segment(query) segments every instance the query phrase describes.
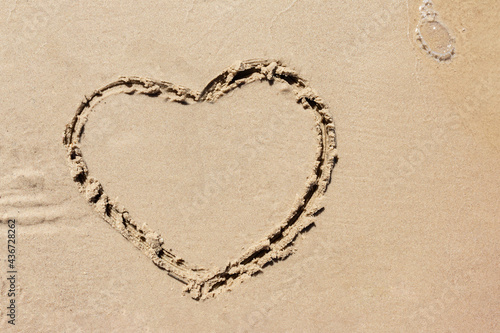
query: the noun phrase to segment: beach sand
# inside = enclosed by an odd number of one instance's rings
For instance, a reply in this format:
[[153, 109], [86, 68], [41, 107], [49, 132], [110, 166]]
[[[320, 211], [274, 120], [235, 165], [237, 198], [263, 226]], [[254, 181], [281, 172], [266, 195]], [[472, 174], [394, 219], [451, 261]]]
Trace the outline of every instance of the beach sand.
[[[499, 39], [500, 3], [492, 1], [320, 1], [124, 1], [110, 3], [57, 1], [31, 2], [9, 0], [0, 8], [1, 70], [5, 82], [0, 88], [0, 331], [13, 332], [492, 332], [499, 331], [499, 249], [500, 93]], [[89, 110], [84, 132], [74, 131], [88, 171], [83, 181], [71, 156], [67, 128], [81, 104]], [[208, 94], [203, 89], [222, 72], [237, 76], [221, 83]], [[111, 82], [121, 82], [117, 92], [109, 96], [91, 95]], [[14, 229], [9, 220], [15, 220], [15, 261], [9, 262], [9, 233]], [[134, 84], [119, 77], [138, 78]], [[240, 86], [224, 87], [240, 79]]]

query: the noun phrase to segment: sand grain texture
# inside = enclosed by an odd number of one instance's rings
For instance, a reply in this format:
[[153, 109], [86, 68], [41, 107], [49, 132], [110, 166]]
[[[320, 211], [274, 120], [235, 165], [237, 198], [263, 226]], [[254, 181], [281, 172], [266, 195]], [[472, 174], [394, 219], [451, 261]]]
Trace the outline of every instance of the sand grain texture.
[[[424, 11], [435, 11], [439, 24], [427, 24], [419, 31], [429, 49], [420, 41], [417, 28], [422, 27], [424, 1], [248, 1], [231, 0], [83, 2], [5, 0], [0, 9], [0, 64], [3, 81], [0, 91], [0, 332], [497, 332], [499, 328], [499, 167], [500, 89], [498, 60], [500, 1], [433, 0]], [[291, 84], [269, 83], [260, 69], [251, 85], [243, 74], [242, 86], [226, 93], [214, 103], [194, 103], [197, 98], [218, 98], [217, 81], [204, 91], [205, 85], [237, 59], [274, 59], [307, 80], [327, 104], [335, 125], [338, 160], [320, 206], [325, 207], [312, 226], [293, 240], [294, 254], [240, 283], [201, 286], [205, 276], [189, 270], [196, 264], [224, 275], [230, 261], [247, 273], [256, 272], [275, 247], [264, 244], [264, 257], [253, 256], [257, 248], [248, 251], [255, 271], [240, 263], [247, 248], [267, 238], [272, 227], [285, 220], [296, 196], [301, 197], [314, 160], [317, 146], [315, 108], [303, 109]], [[69, 172], [67, 150], [61, 143], [61, 133], [73, 116], [83, 96], [113, 81], [119, 94], [107, 97], [90, 112], [79, 150], [73, 144], [76, 160], [82, 152], [89, 171], [82, 194]], [[16, 326], [7, 323], [7, 219], [17, 219]], [[190, 295], [180, 293], [181, 284], [152, 262], [164, 263], [172, 272], [182, 265], [166, 253], [185, 259]], [[102, 219], [111, 207], [115, 218], [126, 218], [123, 232], [141, 251]], [[446, 54], [451, 41], [453, 55], [440, 60], [431, 51]], [[141, 226], [145, 223], [163, 237], [163, 246], [155, 233]], [[125, 74], [132, 82], [117, 79]]]

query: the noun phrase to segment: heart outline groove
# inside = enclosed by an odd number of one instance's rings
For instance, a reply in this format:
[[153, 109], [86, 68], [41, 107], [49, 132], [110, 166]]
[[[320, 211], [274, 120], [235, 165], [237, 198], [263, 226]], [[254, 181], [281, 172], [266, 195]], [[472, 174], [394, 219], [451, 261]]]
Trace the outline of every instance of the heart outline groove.
[[[320, 202], [330, 182], [332, 170], [337, 161], [337, 149], [335, 127], [327, 106], [319, 96], [297, 72], [283, 65], [280, 61], [258, 59], [238, 62], [223, 71], [200, 92], [164, 81], [137, 77], [122, 77], [84, 97], [63, 134], [63, 143], [67, 150], [67, 158], [73, 180], [77, 183], [79, 190], [102, 218], [169, 275], [185, 284], [184, 292], [188, 292], [192, 298], [198, 300], [212, 297], [261, 272], [263, 268], [274, 262], [287, 258], [294, 250], [294, 242], [299, 234], [313, 225], [315, 217], [324, 210]], [[239, 87], [257, 81], [280, 82], [288, 84], [292, 89], [297, 101], [303, 108], [312, 110], [316, 123], [317, 148], [311, 174], [307, 179], [304, 191], [293, 204], [289, 214], [260, 241], [252, 245], [238, 258], [230, 261], [226, 266], [207, 269], [187, 263], [164, 246], [164, 241], [159, 233], [153, 230], [145, 223], [139, 224], [123, 206], [109, 197], [98, 180], [91, 176], [80, 147], [83, 131], [89, 115], [94, 107], [107, 97], [118, 94], [141, 94], [153, 97], [162, 97], [169, 101], [186, 105], [205, 102], [215, 103], [218, 99]]]

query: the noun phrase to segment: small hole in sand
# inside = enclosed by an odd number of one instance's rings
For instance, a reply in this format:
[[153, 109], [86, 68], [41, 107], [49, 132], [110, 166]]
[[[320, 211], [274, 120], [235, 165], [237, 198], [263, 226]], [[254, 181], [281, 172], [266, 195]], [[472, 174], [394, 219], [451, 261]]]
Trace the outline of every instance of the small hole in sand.
[[420, 22], [416, 29], [417, 41], [421, 44], [421, 48], [438, 61], [445, 61], [450, 60], [455, 53], [454, 40], [446, 26], [442, 24], [438, 18], [439, 17], [438, 12], [434, 10], [432, 0], [424, 0], [423, 4], [420, 8], [421, 18]]
[[446, 27], [439, 22], [435, 21], [423, 21], [420, 27], [420, 33], [422, 37], [422, 41], [425, 42], [430, 49], [430, 51], [443, 56], [452, 52], [453, 48], [453, 40], [448, 31]]

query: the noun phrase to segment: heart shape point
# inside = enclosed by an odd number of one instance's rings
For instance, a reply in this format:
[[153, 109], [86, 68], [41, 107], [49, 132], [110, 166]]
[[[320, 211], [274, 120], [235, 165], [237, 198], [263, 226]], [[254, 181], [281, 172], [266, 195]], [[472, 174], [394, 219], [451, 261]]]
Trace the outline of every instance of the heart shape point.
[[[63, 143], [67, 150], [67, 157], [73, 180], [77, 183], [79, 190], [102, 218], [168, 274], [185, 284], [184, 292], [189, 292], [193, 299], [205, 299], [214, 296], [251, 276], [255, 275], [272, 262], [284, 259], [293, 252], [293, 244], [298, 234], [313, 224], [315, 218], [324, 208], [318, 203], [326, 190], [337, 158], [335, 129], [326, 105], [322, 100], [298, 74], [278, 61], [270, 60], [249, 60], [235, 63], [209, 82], [200, 93], [165, 81], [134, 77], [122, 77], [95, 91], [83, 99], [70, 123], [66, 127], [63, 137]], [[153, 97], [161, 97], [169, 101], [186, 105], [204, 102], [215, 103], [218, 99], [241, 86], [256, 81], [283, 82], [290, 86], [298, 102], [306, 109], [310, 109], [316, 123], [317, 150], [311, 173], [307, 179], [305, 189], [296, 201], [287, 216], [259, 242], [250, 246], [242, 255], [220, 268], [206, 269], [186, 262], [166, 247], [160, 234], [152, 229], [145, 223], [140, 224], [132, 218], [127, 209], [117, 202], [110, 199], [100, 182], [91, 176], [80, 147], [83, 131], [89, 115], [94, 107], [109, 96], [119, 94], [141, 94]]]

